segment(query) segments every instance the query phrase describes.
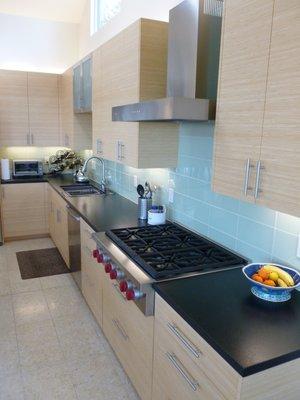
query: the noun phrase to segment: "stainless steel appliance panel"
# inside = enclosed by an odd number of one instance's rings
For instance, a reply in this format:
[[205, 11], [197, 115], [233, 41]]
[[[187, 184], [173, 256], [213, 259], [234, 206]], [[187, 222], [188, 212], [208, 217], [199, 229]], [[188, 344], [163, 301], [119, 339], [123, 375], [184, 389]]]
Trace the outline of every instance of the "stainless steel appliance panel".
[[81, 290], [81, 251], [80, 228], [80, 216], [69, 206], [67, 206], [68, 216], [68, 229], [69, 249], [69, 253], [70, 269], [74, 280], [77, 285]]

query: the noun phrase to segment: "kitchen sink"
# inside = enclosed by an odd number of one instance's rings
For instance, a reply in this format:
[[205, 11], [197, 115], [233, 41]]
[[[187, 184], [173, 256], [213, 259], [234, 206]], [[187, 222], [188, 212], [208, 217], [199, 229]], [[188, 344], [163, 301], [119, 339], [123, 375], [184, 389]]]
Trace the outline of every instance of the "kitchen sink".
[[108, 191], [105, 193], [99, 189], [89, 184], [72, 184], [70, 185], [60, 186], [67, 195], [71, 197], [77, 197], [95, 195], [99, 195], [112, 194], [112, 192]]

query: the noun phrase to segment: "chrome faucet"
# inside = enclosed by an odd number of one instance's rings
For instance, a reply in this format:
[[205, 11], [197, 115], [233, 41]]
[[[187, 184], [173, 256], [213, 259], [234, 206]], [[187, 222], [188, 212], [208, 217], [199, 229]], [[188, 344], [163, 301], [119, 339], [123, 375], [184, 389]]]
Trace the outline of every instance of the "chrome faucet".
[[82, 173], [85, 174], [87, 170], [88, 163], [93, 159], [95, 159], [99, 160], [102, 164], [102, 180], [100, 184], [100, 188], [102, 192], [106, 193], [106, 187], [105, 170], [105, 166], [104, 161], [102, 158], [95, 156], [90, 156], [85, 162], [82, 168]]

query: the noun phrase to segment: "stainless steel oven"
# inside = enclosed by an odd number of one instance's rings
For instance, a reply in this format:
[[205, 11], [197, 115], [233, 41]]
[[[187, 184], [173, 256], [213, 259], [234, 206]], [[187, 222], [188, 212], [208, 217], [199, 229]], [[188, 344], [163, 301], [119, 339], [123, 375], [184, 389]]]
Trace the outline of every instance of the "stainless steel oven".
[[70, 269], [74, 280], [77, 285], [81, 291], [81, 251], [80, 228], [80, 217], [78, 213], [69, 206], [67, 206], [68, 216], [68, 231], [69, 251], [69, 255]]
[[13, 176], [14, 178], [23, 177], [41, 177], [43, 174], [43, 164], [41, 161], [35, 160], [13, 160]]

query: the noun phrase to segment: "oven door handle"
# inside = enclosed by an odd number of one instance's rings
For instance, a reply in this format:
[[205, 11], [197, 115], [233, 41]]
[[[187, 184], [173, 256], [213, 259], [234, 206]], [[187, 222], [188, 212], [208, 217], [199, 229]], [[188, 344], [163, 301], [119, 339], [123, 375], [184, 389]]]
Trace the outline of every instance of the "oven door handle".
[[71, 207], [68, 205], [66, 206], [68, 214], [75, 220], [78, 222], [80, 221], [80, 217], [79, 214], [75, 214]]

